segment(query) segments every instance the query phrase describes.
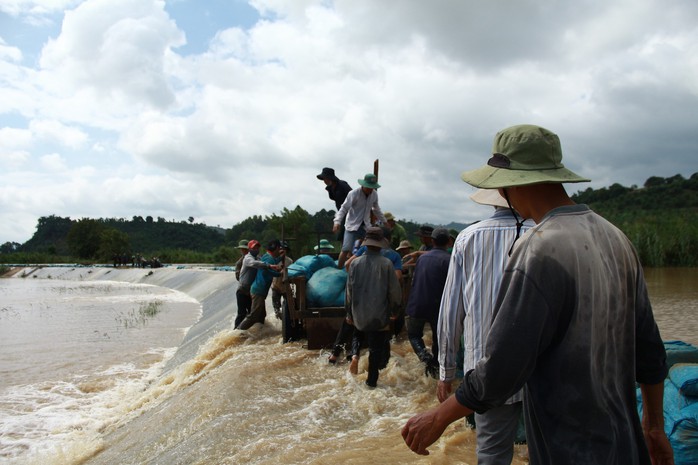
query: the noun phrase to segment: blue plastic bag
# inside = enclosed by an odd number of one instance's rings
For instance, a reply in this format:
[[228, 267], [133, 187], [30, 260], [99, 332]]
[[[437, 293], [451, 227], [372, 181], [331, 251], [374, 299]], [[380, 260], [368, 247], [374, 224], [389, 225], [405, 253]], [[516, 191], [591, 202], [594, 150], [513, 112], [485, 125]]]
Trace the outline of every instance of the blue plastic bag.
[[344, 307], [347, 273], [342, 269], [327, 267], [315, 272], [312, 277], [308, 280], [306, 292], [307, 303], [308, 307]]

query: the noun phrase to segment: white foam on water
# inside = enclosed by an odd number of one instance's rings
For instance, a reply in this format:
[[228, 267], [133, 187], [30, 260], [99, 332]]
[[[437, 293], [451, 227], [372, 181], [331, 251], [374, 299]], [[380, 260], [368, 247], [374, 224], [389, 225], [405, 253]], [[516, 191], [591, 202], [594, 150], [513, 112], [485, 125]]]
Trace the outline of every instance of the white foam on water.
[[[75, 449], [88, 455], [99, 448], [103, 431], [111, 425], [127, 420], [146, 402], [140, 399], [158, 377], [188, 330], [201, 317], [202, 307], [196, 300], [181, 292], [147, 284], [129, 284], [118, 282], [73, 282], [41, 279], [5, 281], [0, 288], [4, 308], [0, 315], [0, 333], [4, 334], [0, 343], [0, 366], [6, 377], [0, 388], [0, 463], [76, 463]], [[71, 445], [80, 443], [80, 448], [76, 449]]]
[[78, 376], [68, 381], [53, 381], [10, 387], [3, 392], [0, 401], [0, 459], [9, 463], [45, 463], [45, 458], [51, 456], [55, 457], [64, 445], [78, 441], [99, 445], [103, 428], [124, 419], [132, 410], [131, 405], [159, 375], [165, 363], [175, 352], [175, 348], [150, 351], [162, 361], [141, 370], [132, 364], [121, 364], [109, 367], [90, 376]]

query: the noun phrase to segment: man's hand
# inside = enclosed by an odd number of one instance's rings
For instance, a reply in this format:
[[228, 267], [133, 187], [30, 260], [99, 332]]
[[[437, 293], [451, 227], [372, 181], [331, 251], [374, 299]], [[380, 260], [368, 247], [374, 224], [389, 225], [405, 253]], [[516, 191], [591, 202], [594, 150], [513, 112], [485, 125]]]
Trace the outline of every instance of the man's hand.
[[659, 429], [652, 429], [651, 431], [643, 430], [646, 442], [652, 463], [652, 465], [674, 465], [673, 452], [669, 441], [664, 431]]
[[335, 234], [336, 233], [339, 231], [340, 225], [336, 223], [334, 223], [333, 226], [332, 230]]
[[643, 410], [642, 426], [646, 444], [650, 455], [651, 461], [653, 465], [674, 465], [673, 452], [671, 446], [664, 430], [664, 416], [663, 411], [664, 383], [660, 382], [655, 384], [640, 384], [642, 396]]
[[439, 380], [437, 387], [437, 397], [440, 403], [442, 403], [451, 395], [452, 389], [452, 381], [443, 381]]
[[472, 410], [459, 403], [455, 396], [451, 396], [447, 401], [424, 413], [414, 416], [406, 423], [401, 432], [403, 438], [408, 447], [414, 452], [421, 455], [429, 455], [428, 447], [438, 440], [445, 430], [451, 423], [472, 413]]
[[440, 425], [436, 423], [436, 409], [433, 409], [413, 417], [406, 423], [401, 432], [403, 438], [408, 447], [414, 452], [420, 455], [429, 455], [427, 448], [435, 442], [443, 433], [448, 424]]

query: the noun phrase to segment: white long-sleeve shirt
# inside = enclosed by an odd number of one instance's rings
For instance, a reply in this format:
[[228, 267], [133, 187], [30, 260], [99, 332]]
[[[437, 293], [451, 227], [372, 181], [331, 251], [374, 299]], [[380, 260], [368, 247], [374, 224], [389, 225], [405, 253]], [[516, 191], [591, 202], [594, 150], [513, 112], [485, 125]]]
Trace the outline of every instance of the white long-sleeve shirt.
[[378, 203], [378, 195], [376, 189], [372, 190], [369, 196], [365, 195], [361, 187], [351, 191], [340, 208], [335, 215], [334, 219], [334, 223], [338, 225], [344, 220], [344, 226], [347, 231], [357, 231], [362, 225], [366, 228], [371, 227], [370, 216], [372, 210], [378, 219], [385, 224], [387, 222]]
[[[464, 372], [474, 368], [477, 362], [483, 357], [486, 339], [492, 320], [492, 313], [501, 283], [503, 270], [508, 260], [508, 252], [516, 236], [516, 223], [509, 209], [498, 209], [491, 217], [468, 227], [458, 235], [454, 245], [440, 308], [438, 328], [440, 379], [444, 381], [454, 380], [457, 366], [456, 359], [460, 346], [460, 338], [464, 335]], [[522, 401], [522, 394], [518, 391], [507, 403]], [[524, 224], [521, 235], [534, 224], [528, 219]]]

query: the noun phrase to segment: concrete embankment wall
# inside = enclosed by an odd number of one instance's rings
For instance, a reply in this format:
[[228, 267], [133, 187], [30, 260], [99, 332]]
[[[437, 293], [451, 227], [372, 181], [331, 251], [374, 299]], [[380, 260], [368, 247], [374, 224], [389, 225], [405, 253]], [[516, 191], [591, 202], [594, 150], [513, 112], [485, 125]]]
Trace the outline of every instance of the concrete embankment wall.
[[111, 281], [153, 285], [169, 288], [186, 294], [200, 302], [202, 306], [202, 315], [198, 322], [191, 327], [175, 354], [165, 367], [166, 372], [195, 356], [201, 346], [212, 336], [224, 329], [232, 328], [237, 309], [235, 295], [237, 283], [233, 272], [201, 269], [183, 269], [171, 267], [153, 269], [93, 267], [25, 267], [13, 273], [13, 279], [32, 279], [36, 278], [87, 281]]

